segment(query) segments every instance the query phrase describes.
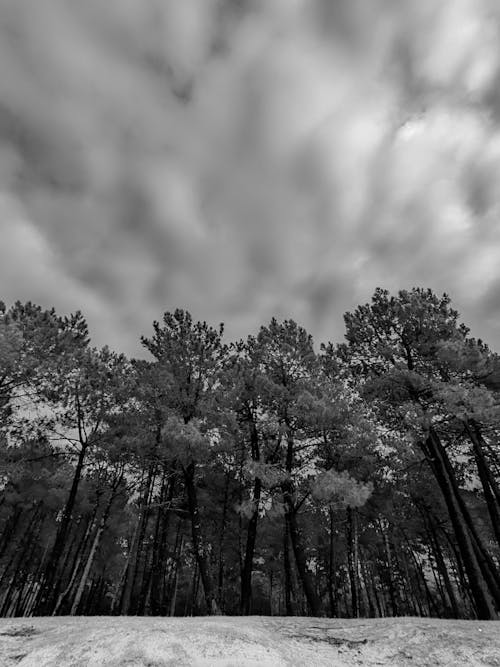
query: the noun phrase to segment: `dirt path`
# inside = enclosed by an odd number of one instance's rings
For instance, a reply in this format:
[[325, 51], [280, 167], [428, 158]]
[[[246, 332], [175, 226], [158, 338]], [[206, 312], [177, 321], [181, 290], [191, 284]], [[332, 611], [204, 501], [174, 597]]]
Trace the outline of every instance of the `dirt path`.
[[363, 620], [265, 617], [233, 618], [228, 617], [206, 618], [64, 617], [60, 618], [0, 619], [0, 665], [28, 667], [156, 667], [192, 665], [198, 667], [341, 667], [353, 665], [434, 666], [473, 667], [486, 665], [500, 667], [500, 622], [477, 622], [407, 618]]

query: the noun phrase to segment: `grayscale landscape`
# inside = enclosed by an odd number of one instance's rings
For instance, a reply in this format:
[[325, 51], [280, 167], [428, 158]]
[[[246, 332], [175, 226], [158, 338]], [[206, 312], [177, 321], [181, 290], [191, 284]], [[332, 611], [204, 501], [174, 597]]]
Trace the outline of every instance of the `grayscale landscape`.
[[500, 137], [500, 2], [491, 0], [0, 0], [0, 666], [171, 666], [500, 665]]

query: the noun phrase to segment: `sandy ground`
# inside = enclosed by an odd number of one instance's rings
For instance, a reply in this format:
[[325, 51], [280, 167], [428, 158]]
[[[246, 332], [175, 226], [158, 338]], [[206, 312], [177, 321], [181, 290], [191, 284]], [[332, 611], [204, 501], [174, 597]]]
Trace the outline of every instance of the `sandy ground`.
[[52, 618], [0, 619], [0, 666], [45, 667], [102, 667], [106, 666], [153, 667], [176, 666], [217, 667], [331, 667], [357, 665], [393, 665], [398, 667], [428, 665], [462, 667], [486, 665], [500, 667], [500, 622], [478, 622], [408, 618], [360, 620], [268, 617], [162, 618], [113, 617], [62, 617]]

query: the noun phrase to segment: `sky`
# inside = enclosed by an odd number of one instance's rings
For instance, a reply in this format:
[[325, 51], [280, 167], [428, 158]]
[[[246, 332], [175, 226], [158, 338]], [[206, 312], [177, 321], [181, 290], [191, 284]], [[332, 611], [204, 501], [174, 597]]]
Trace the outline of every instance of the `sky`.
[[0, 0], [0, 298], [7, 303], [30, 300], [65, 314], [80, 309], [87, 318], [94, 342], [133, 355], [140, 354], [139, 335], [151, 335], [153, 321], [177, 307], [189, 310], [194, 319], [225, 323], [228, 340], [247, 336], [274, 317], [295, 319], [320, 341], [342, 341], [344, 312], [368, 301], [377, 285], [393, 291], [419, 286], [448, 293], [473, 333], [500, 350], [500, 3], [496, 0], [101, 0]]

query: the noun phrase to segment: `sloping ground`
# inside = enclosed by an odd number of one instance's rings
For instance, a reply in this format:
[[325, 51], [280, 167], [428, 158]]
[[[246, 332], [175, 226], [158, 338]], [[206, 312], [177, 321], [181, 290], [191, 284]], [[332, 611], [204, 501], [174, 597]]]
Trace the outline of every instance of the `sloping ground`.
[[103, 667], [107, 666], [156, 667], [189, 665], [202, 667], [330, 667], [356, 665], [392, 665], [397, 667], [426, 665], [462, 667], [486, 665], [500, 667], [500, 622], [477, 622], [407, 618], [362, 620], [264, 617], [157, 618], [117, 617], [64, 617], [58, 618], [0, 619], [0, 666], [7, 667], [14, 665], [24, 667]]

